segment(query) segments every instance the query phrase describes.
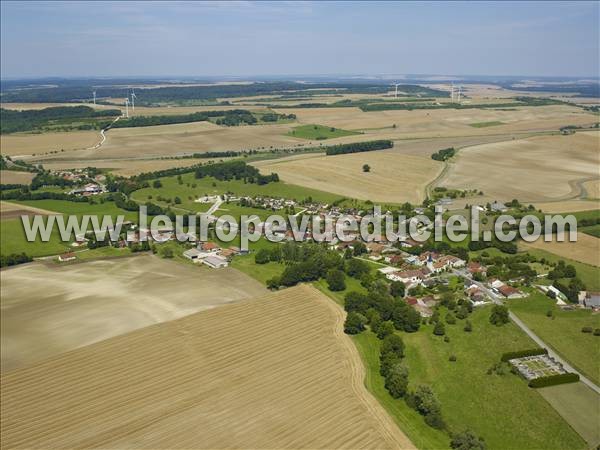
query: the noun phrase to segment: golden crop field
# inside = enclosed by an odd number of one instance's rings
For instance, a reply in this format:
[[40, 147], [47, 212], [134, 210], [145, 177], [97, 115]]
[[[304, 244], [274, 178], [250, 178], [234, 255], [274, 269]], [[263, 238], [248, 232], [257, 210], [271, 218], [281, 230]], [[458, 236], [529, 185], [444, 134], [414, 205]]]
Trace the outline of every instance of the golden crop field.
[[1, 371], [9, 371], [58, 354], [153, 324], [175, 319], [208, 308], [264, 294], [266, 290], [260, 283], [242, 273], [232, 269], [211, 270], [206, 267], [175, 262], [148, 255], [105, 261], [92, 261], [79, 264], [60, 265], [54, 262], [23, 265], [0, 272], [1, 288]]
[[[425, 186], [439, 174], [443, 167], [443, 163], [432, 160], [429, 155], [421, 156], [403, 153], [395, 149], [332, 156], [308, 155], [303, 158], [294, 157], [254, 163], [263, 173], [277, 172], [281, 179], [289, 183], [334, 193], [351, 198], [393, 203], [402, 203], [408, 201], [414, 203], [421, 203], [425, 195]], [[370, 172], [366, 173], [361, 170], [364, 164], [370, 165]]]
[[482, 190], [485, 195], [482, 200], [494, 200], [509, 201], [515, 198], [523, 202], [540, 202], [573, 198], [582, 194], [578, 182], [597, 176], [600, 156], [599, 133], [578, 133], [566, 136], [558, 135], [534, 137], [469, 147], [460, 151], [437, 184], [449, 188]]
[[595, 209], [600, 209], [600, 200], [593, 200], [576, 199], [570, 200], [548, 202], [537, 202], [533, 205], [538, 209], [541, 209], [545, 213], [559, 213], [587, 211]]
[[9, 170], [0, 170], [0, 182], [3, 184], [29, 184], [33, 178], [35, 174], [30, 172], [15, 171]]
[[541, 239], [531, 243], [522, 241], [518, 244], [526, 249], [530, 248], [544, 250], [553, 254], [598, 267], [600, 267], [600, 239], [581, 232], [577, 232], [577, 242], [559, 242], [555, 241], [549, 242], [545, 242]]
[[[150, 172], [178, 167], [186, 167], [209, 161], [212, 159], [204, 158], [168, 159], [146, 159], [134, 158], [130, 159], [122, 158], [117, 159], [81, 160], [64, 159], [46, 160], [43, 164], [44, 168], [51, 170], [79, 169], [91, 166], [101, 169], [110, 169], [110, 172], [117, 175], [126, 176], [136, 175], [145, 172]], [[218, 160], [224, 160], [227, 158], [219, 158]], [[215, 158], [211, 160], [217, 161]]]
[[[496, 109], [460, 109], [418, 110], [408, 111], [396, 110], [364, 112], [358, 108], [313, 108], [307, 109], [289, 108], [277, 108], [276, 112], [296, 114], [298, 122], [302, 124], [317, 124], [355, 131], [366, 130], [368, 134], [384, 139], [473, 136], [482, 135], [493, 135], [553, 130], [557, 132], [560, 127], [567, 125], [585, 125], [597, 122], [597, 116], [573, 106], [554, 105], [538, 107], [519, 107], [508, 110]], [[478, 128], [470, 124], [483, 122], [502, 122], [502, 125]]]
[[37, 134], [38, 133], [17, 133], [5, 135], [0, 135], [0, 151], [2, 155], [8, 155], [13, 157], [46, 154], [52, 151], [65, 152], [76, 149], [83, 149], [96, 145], [101, 139], [98, 131], [93, 131], [50, 132]]
[[252, 300], [209, 310], [173, 321], [149, 327], [51, 358], [43, 362], [2, 375], [1, 433], [4, 448], [311, 448], [415, 448], [363, 385], [365, 370], [350, 338], [343, 333], [344, 311], [313, 287], [298, 286]]

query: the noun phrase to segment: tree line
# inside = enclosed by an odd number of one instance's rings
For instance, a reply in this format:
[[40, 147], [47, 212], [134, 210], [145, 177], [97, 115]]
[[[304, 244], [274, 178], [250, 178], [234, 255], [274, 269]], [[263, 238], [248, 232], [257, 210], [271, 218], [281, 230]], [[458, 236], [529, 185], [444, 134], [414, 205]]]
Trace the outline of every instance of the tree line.
[[352, 143], [336, 145], [325, 147], [326, 155], [336, 155], [352, 153], [373, 151], [377, 150], [388, 149], [393, 147], [393, 141], [389, 140], [375, 140], [371, 141]]

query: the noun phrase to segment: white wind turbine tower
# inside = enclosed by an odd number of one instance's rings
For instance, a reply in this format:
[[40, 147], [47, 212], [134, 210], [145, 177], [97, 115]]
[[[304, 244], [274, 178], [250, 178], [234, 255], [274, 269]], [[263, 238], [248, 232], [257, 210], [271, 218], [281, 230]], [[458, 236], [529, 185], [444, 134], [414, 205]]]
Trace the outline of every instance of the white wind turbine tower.
[[128, 118], [129, 118], [129, 108], [128, 110], [129, 102], [129, 98], [126, 98], [125, 101], [125, 117]]
[[451, 101], [453, 104], [454, 100], [454, 85], [452, 81], [451, 86]]
[[457, 100], [460, 105], [462, 90], [462, 86], [459, 86], [458, 91]]
[[132, 112], [136, 111], [135, 110], [135, 98], [137, 97], [133, 89], [132, 88], [131, 96], [132, 108]]
[[93, 91], [93, 104], [96, 105], [96, 91]]
[[398, 98], [398, 86], [401, 84], [396, 83], [395, 86], [395, 98]]

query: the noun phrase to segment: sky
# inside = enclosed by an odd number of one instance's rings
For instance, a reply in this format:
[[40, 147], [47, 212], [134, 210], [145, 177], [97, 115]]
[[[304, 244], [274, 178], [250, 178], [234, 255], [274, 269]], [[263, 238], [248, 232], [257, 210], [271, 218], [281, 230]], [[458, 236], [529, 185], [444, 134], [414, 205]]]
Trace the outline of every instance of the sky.
[[600, 69], [599, 2], [237, 2], [28, 2], [1, 1], [0, 73], [1, 77], [88, 76], [229, 76], [323, 74], [372, 74], [508, 75], [598, 77]]

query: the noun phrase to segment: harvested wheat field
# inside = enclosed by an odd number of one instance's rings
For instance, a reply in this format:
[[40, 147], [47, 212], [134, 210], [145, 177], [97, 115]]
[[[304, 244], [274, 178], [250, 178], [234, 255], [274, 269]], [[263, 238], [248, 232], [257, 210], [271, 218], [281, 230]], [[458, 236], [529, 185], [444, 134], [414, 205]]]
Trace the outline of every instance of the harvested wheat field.
[[107, 261], [95, 261], [61, 266], [56, 263], [23, 265], [0, 272], [1, 286], [1, 371], [8, 371], [77, 348], [150, 325], [182, 317], [209, 308], [261, 295], [267, 291], [260, 283], [242, 273], [230, 268], [217, 270], [169, 261], [150, 255]]
[[541, 209], [545, 213], [561, 213], [587, 211], [595, 209], [600, 209], [600, 200], [575, 199], [573, 200], [569, 200], [549, 202], [540, 202], [533, 204], [537, 209]]
[[593, 180], [584, 182], [583, 185], [587, 198], [592, 199], [600, 199], [600, 179], [596, 180]]
[[[292, 147], [305, 140], [285, 136], [293, 124], [243, 126], [233, 127], [225, 127], [216, 125], [210, 122], [195, 122], [191, 123], [131, 128], [117, 128], [109, 130], [106, 134], [107, 140], [99, 149], [78, 151], [69, 153], [69, 159], [111, 159], [141, 157], [172, 156], [210, 151], [238, 150], [274, 147]], [[62, 158], [60, 154], [49, 158]]]
[[97, 144], [100, 140], [99, 131], [88, 131], [52, 132], [38, 134], [34, 133], [17, 133], [0, 136], [0, 149], [2, 154], [15, 157], [22, 156], [40, 155], [55, 151], [62, 153], [61, 150], [67, 151], [91, 147]]
[[[420, 156], [405, 154], [395, 149], [331, 156], [315, 156], [303, 158], [293, 158], [253, 163], [264, 173], [275, 172], [286, 182], [341, 195], [351, 198], [393, 203], [409, 202], [414, 203], [421, 203], [425, 196], [425, 186], [437, 176], [443, 167], [442, 163], [433, 160], [428, 156]], [[369, 173], [363, 172], [362, 168], [365, 163], [371, 168]]]
[[494, 200], [509, 201], [515, 198], [523, 202], [540, 202], [573, 198], [581, 195], [580, 181], [597, 176], [600, 159], [600, 134], [577, 133], [569, 136], [558, 135], [534, 137], [469, 147], [461, 150], [444, 175], [436, 184], [450, 188], [463, 189], [478, 189], [483, 191], [485, 195], [481, 201]]
[[[347, 107], [339, 108], [309, 108], [305, 109], [291, 108], [276, 108], [277, 112], [296, 115], [299, 124], [317, 124], [355, 131], [364, 130], [373, 138], [394, 139], [493, 135], [553, 130], [557, 132], [560, 127], [567, 125], [587, 125], [597, 122], [597, 116], [573, 106], [553, 105], [554, 106], [509, 108], [511, 110], [474, 108], [470, 109], [406, 110], [395, 110], [364, 112], [358, 108]], [[502, 122], [497, 126], [483, 127], [479, 128], [471, 125], [483, 122]]]
[[565, 242], [558, 242], [556, 241], [546, 242], [541, 239], [530, 243], [522, 241], [518, 244], [526, 249], [533, 248], [547, 251], [556, 255], [577, 261], [595, 266], [600, 267], [600, 239], [581, 232], [577, 232], [577, 242], [568, 242], [565, 238]]
[[414, 448], [363, 385], [365, 372], [358, 354], [351, 341], [343, 332], [344, 311], [313, 288], [300, 285], [251, 301], [225, 306], [140, 330], [55, 357], [36, 365], [2, 375], [2, 441], [6, 448], [389, 448]]
[[33, 178], [35, 174], [30, 172], [15, 171], [9, 170], [0, 170], [0, 182], [3, 184], [29, 184]]
[[[124, 159], [74, 160], [69, 159], [61, 160], [55, 159], [43, 161], [44, 169], [53, 170], [79, 169], [91, 166], [102, 169], [111, 169], [110, 172], [116, 175], [127, 176], [136, 175], [145, 172], [150, 172], [178, 167], [187, 167], [212, 160], [217, 162], [217, 159], [203, 158], [167, 159]], [[228, 159], [226, 158], [219, 158], [218, 161]]]

